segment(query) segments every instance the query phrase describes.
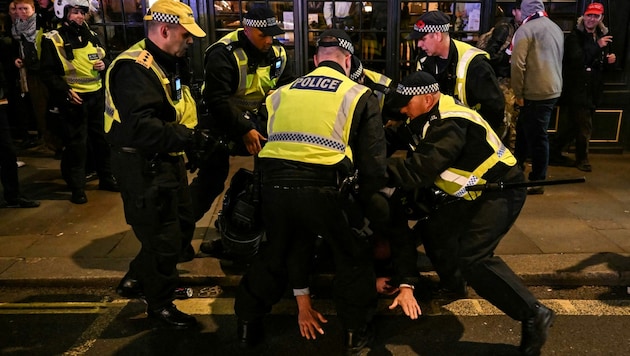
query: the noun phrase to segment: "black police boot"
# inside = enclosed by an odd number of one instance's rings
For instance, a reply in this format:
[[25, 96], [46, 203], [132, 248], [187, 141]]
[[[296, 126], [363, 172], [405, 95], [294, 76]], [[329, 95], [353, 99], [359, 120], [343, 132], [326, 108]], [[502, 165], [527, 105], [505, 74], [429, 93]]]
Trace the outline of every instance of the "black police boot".
[[144, 294], [140, 282], [136, 279], [132, 278], [127, 274], [120, 282], [116, 289], [117, 294], [123, 298], [134, 299], [144, 299]]
[[237, 325], [237, 338], [239, 343], [241, 347], [247, 348], [251, 348], [259, 346], [262, 342], [264, 338], [264, 332], [263, 323], [261, 319], [257, 319], [252, 321], [245, 321], [238, 318]]
[[175, 305], [171, 304], [171, 305], [161, 308], [153, 310], [148, 310], [147, 313], [148, 317], [155, 319], [159, 321], [166, 326], [173, 327], [179, 329], [184, 329], [194, 327], [197, 325], [197, 320], [192, 316], [182, 312], [177, 309]]
[[541, 349], [547, 338], [549, 329], [553, 323], [555, 316], [554, 311], [541, 304], [536, 303], [534, 307], [534, 316], [527, 319], [522, 322], [522, 337], [519, 349], [524, 356], [536, 356], [540, 355]]
[[75, 189], [77, 190], [73, 190], [71, 196], [70, 201], [75, 204], [84, 204], [88, 202], [87, 197], [84, 190], [82, 189]]
[[432, 292], [432, 299], [447, 300], [454, 300], [463, 299], [468, 297], [467, 284], [463, 279], [456, 279], [456, 281], [447, 285], [440, 283], [437, 289]]
[[117, 182], [114, 176], [110, 175], [102, 177], [99, 177], [99, 185], [98, 189], [101, 190], [109, 191], [114, 192], [119, 192], [120, 190]]
[[178, 259], [178, 263], [186, 262], [191, 261], [195, 258], [195, 254], [196, 254], [193, 246], [189, 244], [187, 247], [183, 248], [183, 249]]
[[344, 336], [344, 346], [346, 355], [350, 356], [357, 355], [365, 348], [369, 346], [373, 340], [374, 336], [373, 329], [371, 325], [367, 325], [363, 327], [358, 329], [346, 329]]

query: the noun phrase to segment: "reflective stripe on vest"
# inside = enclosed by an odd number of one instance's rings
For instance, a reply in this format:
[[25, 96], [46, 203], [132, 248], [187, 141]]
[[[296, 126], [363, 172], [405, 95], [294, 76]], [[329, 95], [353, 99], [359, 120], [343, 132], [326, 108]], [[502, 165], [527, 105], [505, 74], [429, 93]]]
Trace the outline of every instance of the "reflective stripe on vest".
[[256, 68], [255, 73], [249, 73], [248, 58], [246, 52], [237, 44], [238, 40], [238, 33], [244, 30], [240, 29], [228, 34], [222, 38], [210, 47], [211, 48], [218, 44], [222, 44], [231, 49], [237, 63], [239, 74], [239, 80], [238, 87], [234, 95], [230, 98], [230, 102], [242, 111], [257, 109], [265, 98], [268, 92], [276, 87], [277, 80], [286, 67], [287, 59], [286, 51], [283, 46], [273, 45], [272, 49], [276, 58], [281, 58], [281, 67], [278, 72], [279, 74], [274, 78], [270, 78], [271, 65]]
[[46, 38], [52, 41], [54, 45], [64, 70], [64, 74], [63, 78], [70, 87], [77, 92], [85, 93], [98, 91], [102, 86], [99, 72], [93, 69], [94, 63], [105, 57], [105, 49], [95, 46], [90, 40], [84, 48], [72, 49], [74, 58], [73, 60], [68, 60], [64, 46], [64, 40], [58, 31], [54, 30], [45, 34]]
[[[481, 164], [471, 172], [468, 172], [460, 169], [450, 168], [441, 173], [437, 179], [436, 177], [435, 185], [450, 195], [463, 198], [467, 200], [473, 200], [480, 196], [482, 192], [468, 192], [465, 188], [468, 186], [487, 183], [482, 177], [490, 169], [495, 166], [498, 162], [502, 162], [511, 167], [516, 164], [516, 160], [509, 150], [505, 146], [490, 126], [476, 111], [455, 103], [454, 98], [443, 94], [440, 99], [439, 108], [441, 119], [456, 118], [461, 118], [466, 119], [484, 128], [486, 133], [486, 142], [493, 149], [493, 153]], [[425, 135], [429, 124], [428, 121], [423, 130], [423, 138]]]
[[312, 72], [277, 90], [267, 98], [266, 102], [269, 114], [268, 128], [269, 136], [268, 141], [260, 153], [259, 157], [277, 158], [315, 164], [334, 165], [347, 157], [352, 160], [352, 152], [348, 144], [351, 126], [355, 109], [359, 100], [369, 89], [352, 81], [345, 75], [329, 67], [319, 67]]
[[[171, 98], [171, 90], [170, 81], [164, 72], [153, 59], [149, 52], [146, 51], [146, 46], [144, 40], [139, 41], [127, 50], [119, 55], [112, 63], [106, 73], [105, 108], [105, 133], [110, 131], [114, 121], [120, 123], [121, 119], [114, 103], [113, 98], [110, 92], [110, 75], [112, 70], [120, 60], [126, 60], [141, 61], [141, 58], [148, 58], [145, 62], [150, 63], [149, 67], [157, 77], [161, 83], [167, 99], [170, 105], [175, 109], [176, 117], [174, 121], [185, 126], [192, 130], [197, 124], [197, 117], [196, 104], [192, 96], [190, 89], [187, 85], [182, 85], [182, 99], [174, 102]], [[130, 81], [134, 78], [128, 78]]]
[[[462, 101], [467, 106], [471, 107], [467, 102], [466, 91], [466, 83], [468, 67], [472, 61], [472, 59], [478, 55], [483, 55], [489, 59], [490, 57], [488, 53], [482, 50], [472, 46], [464, 42], [453, 40], [458, 53], [458, 61], [456, 69], [456, 81], [454, 91], [454, 95]], [[472, 107], [474, 109], [479, 109], [479, 107]]]
[[[383, 85], [385, 87], [389, 87], [392, 81], [390, 78], [380, 73], [376, 72], [366, 69], [364, 69], [364, 75], [375, 83]], [[379, 101], [379, 106], [382, 111], [384, 104], [385, 98], [385, 94], [381, 91], [377, 90], [373, 90], [374, 94], [375, 94]]]

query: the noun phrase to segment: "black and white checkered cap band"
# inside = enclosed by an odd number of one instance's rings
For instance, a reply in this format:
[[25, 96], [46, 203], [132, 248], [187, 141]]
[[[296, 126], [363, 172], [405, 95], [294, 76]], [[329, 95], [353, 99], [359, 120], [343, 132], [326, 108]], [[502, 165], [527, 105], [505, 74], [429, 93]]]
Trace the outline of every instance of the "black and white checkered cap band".
[[175, 15], [162, 13], [158, 12], [153, 12], [151, 13], [152, 17], [152, 20], [155, 21], [162, 22], [166, 23], [179, 24], [179, 16]]
[[363, 68], [362, 63], [359, 63], [359, 67], [354, 71], [351, 73], [350, 74], [350, 79], [354, 81], [358, 81], [360, 78], [363, 72]]
[[434, 84], [424, 86], [414, 87], [407, 87], [402, 84], [398, 84], [396, 91], [399, 94], [406, 96], [410, 96], [421, 95], [438, 92], [439, 90], [439, 83], [432, 83]]
[[354, 54], [354, 47], [352, 43], [342, 38], [338, 38], [336, 36], [337, 42], [320, 42], [320, 40], [318, 40], [318, 47], [340, 47], [346, 50], [352, 54]]
[[244, 18], [243, 23], [244, 26], [258, 28], [264, 28], [277, 26], [278, 24], [276, 19], [272, 17], [273, 18], [269, 18], [262, 20]]
[[340, 38], [338, 38], [339, 46], [345, 49], [351, 53], [352, 54], [354, 54], [354, 47], [352, 43], [344, 39]]
[[446, 23], [447, 24], [433, 25], [425, 25], [421, 28], [416, 25], [418, 24], [414, 24], [414, 31], [416, 31], [422, 33], [428, 33], [445, 32], [449, 32], [450, 24]]

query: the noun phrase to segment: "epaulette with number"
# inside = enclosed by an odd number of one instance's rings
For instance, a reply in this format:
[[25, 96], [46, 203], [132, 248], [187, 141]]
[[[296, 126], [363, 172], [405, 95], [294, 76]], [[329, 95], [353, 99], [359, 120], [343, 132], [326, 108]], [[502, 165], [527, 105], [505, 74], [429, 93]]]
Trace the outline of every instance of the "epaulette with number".
[[153, 61], [153, 57], [150, 52], [146, 51], [148, 50], [143, 50], [137, 57], [135, 62], [141, 65], [147, 69], [150, 69], [151, 66]]

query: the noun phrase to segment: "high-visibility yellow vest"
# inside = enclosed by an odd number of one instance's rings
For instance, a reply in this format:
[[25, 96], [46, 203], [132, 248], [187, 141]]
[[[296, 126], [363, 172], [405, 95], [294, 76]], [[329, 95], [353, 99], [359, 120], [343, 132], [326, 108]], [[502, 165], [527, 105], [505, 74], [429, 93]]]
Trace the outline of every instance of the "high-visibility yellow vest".
[[323, 66], [287, 85], [281, 87], [267, 97], [266, 102], [269, 115], [268, 126], [269, 137], [267, 143], [259, 154], [260, 157], [276, 158], [322, 165], [335, 165], [347, 157], [352, 161], [352, 151], [348, 144], [353, 117], [356, 106], [362, 95], [370, 90], [366, 87], [356, 83], [343, 74], [332, 68]]
[[[105, 108], [105, 132], [109, 132], [114, 122], [120, 123], [121, 119], [114, 103], [110, 90], [110, 76], [111, 72], [118, 62], [122, 60], [132, 60], [153, 72], [161, 83], [169, 103], [175, 110], [176, 115], [175, 122], [192, 129], [197, 125], [197, 117], [196, 104], [192, 96], [190, 89], [187, 85], [182, 85], [182, 100], [174, 101], [171, 97], [171, 84], [169, 78], [154, 60], [152, 55], [146, 49], [145, 40], [141, 40], [124, 52], [119, 55], [112, 63], [106, 73]], [[133, 81], [133, 78], [128, 79]]]
[[[507, 166], [514, 166], [517, 160], [505, 146], [487, 122], [475, 111], [456, 103], [453, 97], [442, 94], [439, 103], [439, 110], [441, 119], [458, 118], [466, 119], [484, 128], [486, 133], [486, 142], [492, 149], [492, 153], [483, 163], [476, 167], [471, 167], [469, 170], [450, 168], [441, 173], [436, 179], [434, 184], [448, 194], [454, 196], [463, 198], [469, 200], [473, 200], [480, 196], [482, 192], [468, 192], [465, 188], [473, 185], [484, 184], [487, 182], [481, 177], [499, 162], [504, 162]], [[424, 137], [429, 125], [428, 121], [423, 128], [422, 137]]]
[[[388, 77], [381, 73], [366, 69], [363, 70], [364, 75], [368, 78], [373, 82], [381, 85], [386, 88], [391, 84], [392, 80]], [[385, 92], [378, 90], [374, 90], [373, 87], [373, 91], [379, 101], [379, 106], [382, 111], [384, 106], [385, 96]]]
[[[475, 57], [479, 55], [482, 55], [489, 59], [490, 57], [488, 53], [480, 49], [461, 41], [453, 40], [454, 43], [457, 50], [458, 58], [456, 69], [456, 80], [453, 95], [466, 105], [475, 109], [479, 110], [479, 104], [473, 107], [467, 102], [466, 89], [467, 72], [470, 64]], [[422, 61], [418, 61], [417, 66], [417, 70], [422, 70]]]
[[45, 34], [46, 38], [52, 41], [55, 46], [58, 56], [63, 66], [64, 72], [63, 78], [66, 82], [74, 91], [84, 93], [94, 92], [100, 89], [102, 85], [99, 72], [93, 69], [94, 63], [105, 57], [105, 49], [95, 46], [92, 41], [88, 41], [87, 45], [82, 48], [72, 49], [74, 58], [69, 61], [64, 46], [64, 41], [61, 35], [56, 29]]
[[[235, 57], [237, 63], [239, 75], [239, 81], [238, 88], [232, 97], [230, 97], [230, 102], [241, 111], [254, 110], [258, 108], [270, 90], [275, 88], [279, 77], [286, 67], [287, 59], [286, 51], [283, 46], [275, 45], [271, 46], [275, 56], [281, 60], [280, 68], [277, 71], [278, 75], [273, 78], [271, 76], [272, 65], [277, 63], [271, 63], [270, 65], [257, 67], [255, 72], [250, 73], [248, 65], [248, 58], [246, 53], [238, 43], [239, 39], [238, 33], [244, 30], [239, 29], [228, 34], [210, 46], [206, 51], [206, 53], [211, 49], [219, 44], [224, 45], [232, 52]], [[211, 85], [211, 83], [204, 83], [204, 87], [206, 84]]]
[[479, 55], [482, 55], [489, 59], [491, 58], [488, 53], [464, 42], [454, 40], [454, 42], [458, 52], [458, 62], [456, 68], [456, 81], [454, 95], [462, 101], [465, 105], [478, 110], [479, 106], [473, 107], [467, 102], [466, 89], [466, 84], [468, 68], [473, 58]]

